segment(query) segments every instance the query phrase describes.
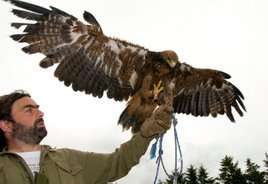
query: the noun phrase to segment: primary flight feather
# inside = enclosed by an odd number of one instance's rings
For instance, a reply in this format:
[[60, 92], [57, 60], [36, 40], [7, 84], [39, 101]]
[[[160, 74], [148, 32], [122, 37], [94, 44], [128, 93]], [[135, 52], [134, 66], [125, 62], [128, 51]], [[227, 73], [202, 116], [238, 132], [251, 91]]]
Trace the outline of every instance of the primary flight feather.
[[119, 101], [128, 100], [127, 105], [125, 109], [120, 116], [118, 123], [122, 125], [124, 130], [131, 128], [133, 133], [138, 132], [142, 123], [150, 116], [158, 105], [168, 104], [173, 106], [176, 113], [181, 113], [190, 114], [194, 116], [207, 116], [211, 115], [215, 117], [219, 114], [226, 114], [231, 121], [235, 122], [232, 112], [233, 107], [241, 117], [245, 111], [245, 107], [242, 101], [244, 98], [239, 89], [227, 80], [231, 77], [223, 72], [217, 70], [207, 69], [199, 69], [180, 62], [176, 53], [170, 50], [159, 52], [153, 52], [141, 46], [122, 40], [106, 36], [103, 32], [100, 25], [93, 15], [85, 11], [83, 15], [88, 24], [83, 23], [73, 16], [52, 6], [48, 9], [32, 4], [17, 0], [7, 0], [21, 9], [13, 9], [12, 11], [17, 17], [35, 21], [34, 23], [12, 23], [12, 27], [19, 28], [25, 25], [24, 33], [10, 36], [15, 40], [19, 42], [27, 42], [29, 45], [21, 49], [28, 54], [41, 53], [47, 56], [40, 63], [41, 68], [47, 68], [58, 63], [54, 75], [67, 86], [71, 85], [74, 91], [83, 91], [87, 94], [91, 94], [95, 97], [102, 98], [104, 91], [109, 98]]

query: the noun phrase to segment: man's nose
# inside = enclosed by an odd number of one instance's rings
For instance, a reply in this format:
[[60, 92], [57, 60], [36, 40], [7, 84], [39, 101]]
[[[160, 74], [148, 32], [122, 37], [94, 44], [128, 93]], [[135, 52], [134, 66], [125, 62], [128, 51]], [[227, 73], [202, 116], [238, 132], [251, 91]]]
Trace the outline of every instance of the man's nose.
[[41, 109], [36, 109], [36, 113], [38, 117], [43, 117], [44, 115], [43, 111], [39, 110]]

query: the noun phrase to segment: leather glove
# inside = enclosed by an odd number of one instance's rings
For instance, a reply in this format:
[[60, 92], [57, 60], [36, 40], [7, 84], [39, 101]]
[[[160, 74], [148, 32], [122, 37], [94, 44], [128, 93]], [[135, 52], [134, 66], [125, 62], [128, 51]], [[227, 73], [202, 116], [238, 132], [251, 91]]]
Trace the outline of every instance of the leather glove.
[[174, 110], [172, 107], [173, 106], [166, 105], [162, 105], [164, 106], [159, 106], [151, 116], [146, 120], [144, 122], [141, 127], [140, 131], [142, 136], [146, 138], [152, 137], [157, 135], [165, 133], [171, 126], [172, 115]]

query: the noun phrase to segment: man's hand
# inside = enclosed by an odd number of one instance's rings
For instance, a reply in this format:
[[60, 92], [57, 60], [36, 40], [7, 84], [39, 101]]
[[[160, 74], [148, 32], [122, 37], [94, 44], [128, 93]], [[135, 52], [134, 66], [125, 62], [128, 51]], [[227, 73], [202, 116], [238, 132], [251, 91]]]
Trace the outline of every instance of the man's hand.
[[174, 110], [173, 109], [172, 107], [167, 105], [162, 105], [164, 106], [159, 106], [159, 108], [157, 108], [150, 118], [149, 118], [142, 124], [141, 129], [141, 135], [144, 137], [148, 138], [156, 135], [165, 133], [171, 126], [172, 115]]

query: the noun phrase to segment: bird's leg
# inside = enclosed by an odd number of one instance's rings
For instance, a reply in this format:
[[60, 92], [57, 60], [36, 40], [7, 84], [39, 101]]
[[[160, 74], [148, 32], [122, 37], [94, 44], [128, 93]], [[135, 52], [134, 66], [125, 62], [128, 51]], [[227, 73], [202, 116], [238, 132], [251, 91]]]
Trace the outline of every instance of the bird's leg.
[[164, 89], [164, 87], [162, 85], [162, 81], [160, 80], [157, 85], [157, 87], [154, 83], [154, 91], [153, 89], [154, 98], [155, 102], [157, 100], [159, 95]]

